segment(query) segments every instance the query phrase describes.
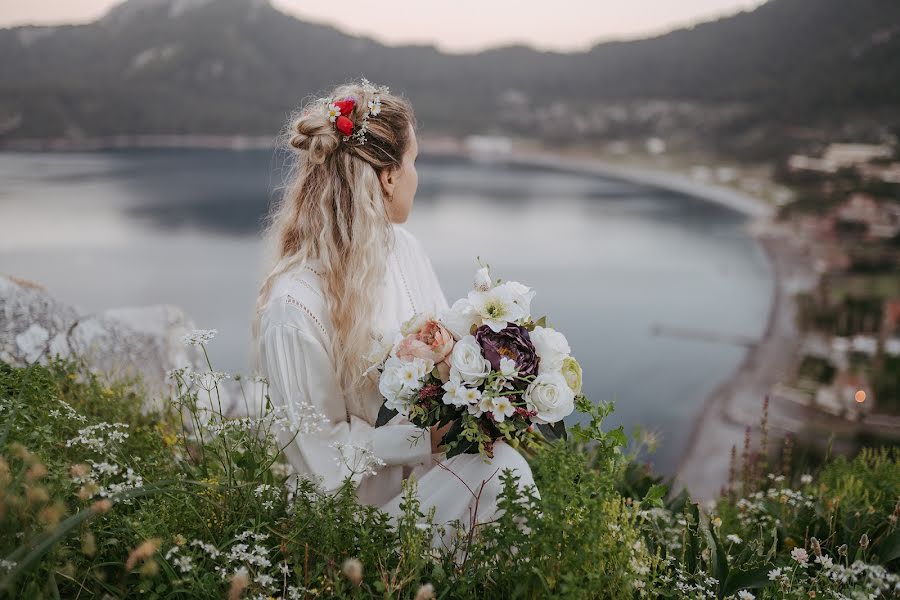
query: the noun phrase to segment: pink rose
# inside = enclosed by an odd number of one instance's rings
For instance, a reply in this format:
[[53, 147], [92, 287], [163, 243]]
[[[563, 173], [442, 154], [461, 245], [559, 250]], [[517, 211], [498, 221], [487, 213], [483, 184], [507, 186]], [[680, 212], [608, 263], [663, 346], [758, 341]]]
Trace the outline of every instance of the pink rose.
[[436, 320], [428, 320], [419, 332], [405, 336], [397, 348], [397, 357], [401, 360], [410, 361], [416, 358], [429, 359], [437, 365], [446, 359], [450, 355], [455, 341], [449, 331]]

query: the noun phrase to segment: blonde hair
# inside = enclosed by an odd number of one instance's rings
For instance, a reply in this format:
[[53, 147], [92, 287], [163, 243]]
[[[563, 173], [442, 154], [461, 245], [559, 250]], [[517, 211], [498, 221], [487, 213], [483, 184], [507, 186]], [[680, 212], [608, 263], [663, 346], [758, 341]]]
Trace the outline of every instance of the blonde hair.
[[386, 272], [386, 261], [395, 241], [393, 228], [385, 207], [379, 173], [386, 168], [398, 168], [410, 142], [409, 125], [416, 126], [413, 110], [408, 100], [392, 93], [377, 92], [362, 81], [339, 84], [326, 97], [333, 99], [354, 95], [357, 102], [350, 118], [358, 128], [367, 110], [367, 103], [377, 93], [382, 111], [369, 117], [365, 143], [346, 142], [326, 114], [322, 98], [313, 99], [291, 114], [286, 130], [279, 137], [279, 145], [297, 156], [290, 166], [283, 193], [274, 204], [265, 224], [264, 238], [269, 256], [267, 273], [260, 287], [251, 329], [253, 365], [260, 370], [259, 349], [260, 319], [277, 277], [312, 258], [320, 259], [324, 270], [321, 274], [333, 331], [332, 342], [334, 363], [340, 388], [355, 414], [374, 420], [367, 412], [360, 387], [373, 384], [372, 378], [361, 377], [367, 366], [365, 357], [371, 350], [374, 332], [373, 322]]

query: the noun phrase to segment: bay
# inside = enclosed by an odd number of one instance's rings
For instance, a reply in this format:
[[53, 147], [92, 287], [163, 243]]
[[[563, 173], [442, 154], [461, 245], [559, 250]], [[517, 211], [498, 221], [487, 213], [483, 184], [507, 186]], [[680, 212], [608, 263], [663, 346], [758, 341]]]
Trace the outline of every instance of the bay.
[[[468, 292], [479, 255], [499, 278], [521, 281], [537, 290], [531, 313], [548, 316], [549, 324], [564, 332], [584, 371], [585, 392], [591, 399], [616, 401], [616, 410], [608, 426], [640, 424], [660, 435], [662, 449], [650, 459], [660, 473], [673, 472], [704, 399], [733, 373], [747, 349], [727, 341], [728, 336], [759, 337], [764, 329], [772, 295], [773, 273], [761, 247], [745, 232], [746, 216], [701, 199], [648, 186], [564, 170], [423, 154], [418, 162], [419, 188], [407, 226], [425, 245], [450, 302]], [[68, 153], [0, 153], [0, 271], [39, 282], [58, 298], [89, 312], [115, 307], [170, 303], [184, 308], [200, 327], [220, 330], [210, 349], [215, 368], [248, 374], [249, 324], [262, 272], [261, 222], [289, 167], [290, 157], [269, 151], [163, 150]], [[657, 335], [656, 325], [725, 336], [725, 341]]]

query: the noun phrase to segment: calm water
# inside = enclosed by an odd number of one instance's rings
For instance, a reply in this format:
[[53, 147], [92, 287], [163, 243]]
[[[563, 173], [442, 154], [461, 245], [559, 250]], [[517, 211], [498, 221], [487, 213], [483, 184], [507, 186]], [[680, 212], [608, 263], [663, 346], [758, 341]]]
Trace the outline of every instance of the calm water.
[[[761, 248], [743, 232], [744, 216], [700, 200], [630, 183], [547, 169], [481, 163], [424, 156], [419, 161], [419, 188], [408, 227], [426, 246], [450, 302], [469, 291], [478, 255], [491, 264], [496, 277], [518, 280], [537, 289], [532, 314], [548, 314], [550, 323], [565, 333], [585, 372], [585, 390], [590, 398], [617, 401], [612, 425], [644, 425], [661, 433], [663, 448], [652, 460], [661, 472], [673, 471], [704, 398], [736, 368], [746, 350], [732, 344], [653, 335], [654, 324], [732, 335], [760, 336], [764, 328], [772, 290], [772, 272]], [[90, 312], [120, 306], [170, 303], [183, 307], [200, 327], [220, 330], [210, 349], [216, 369], [247, 373], [249, 321], [260, 273], [259, 223], [281, 179], [283, 158], [267, 151], [144, 150], [122, 152], [63, 154], [0, 154], [0, 271], [41, 282], [59, 298]]]

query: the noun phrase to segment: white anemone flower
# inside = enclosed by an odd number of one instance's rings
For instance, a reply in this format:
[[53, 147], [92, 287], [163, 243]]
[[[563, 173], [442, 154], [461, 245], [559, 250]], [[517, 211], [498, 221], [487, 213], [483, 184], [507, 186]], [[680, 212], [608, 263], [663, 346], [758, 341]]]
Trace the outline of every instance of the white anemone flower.
[[469, 404], [478, 404], [481, 399], [481, 393], [478, 389], [472, 388], [462, 387], [459, 391], [460, 396]]
[[434, 362], [429, 359], [416, 358], [412, 361], [403, 363], [399, 370], [399, 375], [404, 387], [410, 390], [418, 390], [421, 386], [422, 380], [434, 367]]
[[504, 284], [490, 289], [484, 292], [476, 290], [469, 292], [468, 299], [475, 312], [492, 331], [499, 332], [505, 328], [509, 322], [514, 322], [528, 315], [522, 306], [513, 291]]
[[489, 397], [482, 397], [480, 400], [478, 405], [481, 412], [492, 412], [495, 410], [494, 401], [493, 397], [487, 396]]
[[493, 404], [494, 408], [492, 412], [495, 422], [503, 422], [507, 417], [511, 417], [515, 412], [515, 408], [510, 401], [508, 397], [504, 396], [494, 399]]
[[443, 384], [442, 388], [445, 390], [445, 394], [443, 395], [442, 399], [445, 404], [456, 406], [464, 406], [469, 403], [463, 395], [464, 387], [459, 377], [451, 377], [449, 380]]

